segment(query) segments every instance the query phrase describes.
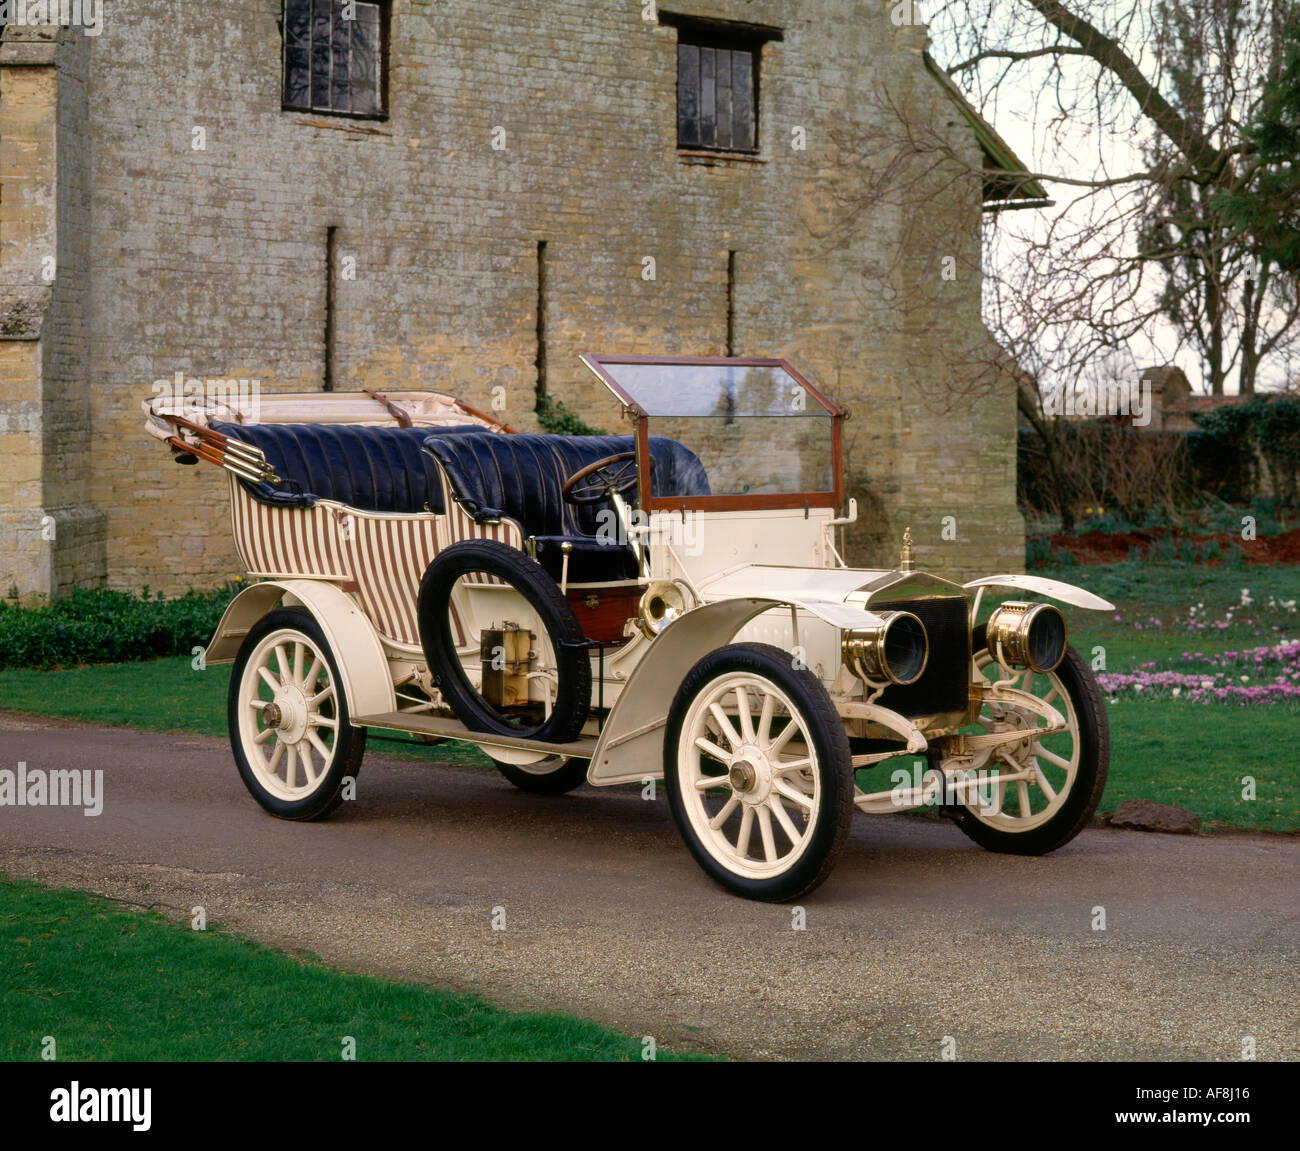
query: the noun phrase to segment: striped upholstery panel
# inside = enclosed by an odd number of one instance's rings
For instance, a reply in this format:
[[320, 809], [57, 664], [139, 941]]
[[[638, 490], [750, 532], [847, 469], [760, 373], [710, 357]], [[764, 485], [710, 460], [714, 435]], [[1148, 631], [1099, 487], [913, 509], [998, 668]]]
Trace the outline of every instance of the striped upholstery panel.
[[309, 577], [352, 583], [361, 608], [384, 638], [406, 646], [419, 646], [416, 610], [419, 583], [428, 565], [446, 542], [445, 518], [432, 514], [409, 515], [366, 513], [326, 500], [305, 508], [271, 506], [258, 502], [231, 476], [232, 519], [236, 548], [249, 574], [266, 578]]
[[441, 517], [430, 515], [370, 515], [335, 506], [334, 511], [356, 585], [356, 592], [363, 610], [383, 637], [404, 645], [419, 646], [419, 638], [416, 614], [419, 585], [424, 572], [441, 547]]
[[[354, 583], [360, 607], [385, 639], [406, 646], [420, 646], [416, 610], [420, 580], [432, 559], [450, 543], [466, 539], [495, 539], [521, 551], [524, 543], [520, 526], [511, 520], [479, 524], [452, 499], [446, 474], [438, 468], [448, 515], [367, 513], [327, 500], [309, 507], [275, 506], [256, 501], [234, 476], [230, 477], [232, 528], [237, 551], [249, 575], [266, 578], [307, 577]], [[465, 582], [496, 583], [495, 577], [470, 573]], [[459, 640], [463, 641], [459, 619], [455, 619]]]
[[268, 577], [304, 576], [342, 580], [350, 579], [350, 570], [331, 508], [323, 503], [309, 508], [277, 507], [257, 502], [234, 476], [230, 475], [232, 529], [236, 548], [246, 570], [252, 575]]

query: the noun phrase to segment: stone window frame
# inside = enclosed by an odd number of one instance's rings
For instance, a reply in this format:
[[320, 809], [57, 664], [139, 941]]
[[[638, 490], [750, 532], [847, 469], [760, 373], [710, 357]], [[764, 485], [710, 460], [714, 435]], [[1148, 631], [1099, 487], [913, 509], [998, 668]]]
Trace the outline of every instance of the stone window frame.
[[[357, 9], [372, 8], [378, 12], [379, 43], [376, 56], [378, 109], [373, 111], [358, 111], [317, 105], [313, 97], [316, 82], [313, 26], [318, 6], [328, 3], [334, 8], [340, 7], [346, 0], [282, 0], [280, 25], [282, 45], [280, 86], [282, 111], [360, 120], [386, 121], [389, 116], [389, 101], [388, 82], [392, 11], [392, 0], [356, 0]], [[308, 97], [306, 103], [290, 103], [289, 98], [289, 9], [291, 5], [307, 5], [308, 33]], [[329, 85], [332, 103], [333, 78]], [[332, 21], [331, 36], [335, 32]]]
[[[762, 118], [760, 114], [763, 46], [769, 41], [783, 41], [783, 30], [772, 26], [692, 16], [687, 14], [659, 11], [659, 23], [677, 29], [675, 50], [677, 74], [674, 131], [679, 152], [687, 156], [700, 155], [725, 157], [735, 159], [760, 159], [762, 144]], [[682, 77], [684, 64], [683, 48], [717, 51], [750, 53], [752, 64], [750, 94], [752, 141], [748, 146], [738, 147], [733, 143], [718, 144], [716, 134], [712, 143], [684, 136]], [[733, 140], [734, 120], [726, 135]], [[730, 90], [735, 91], [734, 78]], [[698, 112], [694, 119], [699, 123]]]

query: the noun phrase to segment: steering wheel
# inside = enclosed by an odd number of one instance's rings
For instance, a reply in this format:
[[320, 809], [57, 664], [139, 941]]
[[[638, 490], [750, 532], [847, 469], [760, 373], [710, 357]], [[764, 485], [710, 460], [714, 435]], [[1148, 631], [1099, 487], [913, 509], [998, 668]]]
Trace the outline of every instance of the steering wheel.
[[637, 479], [634, 451], [627, 451], [600, 459], [582, 468], [567, 479], [562, 490], [562, 498], [569, 504], [592, 504], [600, 502], [613, 494], [622, 495], [636, 487]]

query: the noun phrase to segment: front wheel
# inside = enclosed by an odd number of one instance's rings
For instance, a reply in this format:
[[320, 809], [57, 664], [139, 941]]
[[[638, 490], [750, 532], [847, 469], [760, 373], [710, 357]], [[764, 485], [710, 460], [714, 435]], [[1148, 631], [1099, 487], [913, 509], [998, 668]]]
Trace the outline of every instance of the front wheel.
[[672, 815], [692, 855], [711, 877], [734, 894], [757, 900], [778, 902], [794, 900], [816, 888], [829, 874], [846, 839], [854, 808], [852, 762], [844, 727], [824, 686], [810, 671], [795, 667], [791, 654], [766, 644], [736, 644], [713, 651], [697, 663], [681, 684], [670, 711], [664, 746], [665, 778]]
[[[1011, 705], [985, 702], [972, 733], [1025, 731], [1024, 738], [987, 753], [982, 763], [975, 765], [986, 781], [977, 802], [959, 806], [955, 822], [968, 837], [990, 851], [1026, 855], [1046, 854], [1068, 843], [1089, 823], [1102, 797], [1109, 766], [1109, 725], [1098, 683], [1086, 663], [1073, 647], [1068, 647], [1062, 661], [1053, 672], [1015, 671], [1011, 687], [1035, 696], [1055, 708], [1065, 721], [1060, 729], [1048, 731], [1043, 720]], [[989, 686], [1007, 674], [987, 650], [983, 626], [974, 630], [975, 668]], [[1028, 779], [1000, 783], [1001, 776], [1028, 775]]]
[[352, 727], [335, 655], [317, 622], [304, 610], [290, 608], [272, 611], [252, 628], [239, 648], [230, 679], [228, 713], [230, 740], [240, 775], [251, 794], [263, 808], [280, 818], [303, 821], [325, 818], [342, 802], [344, 786], [358, 774], [366, 743], [366, 730]]

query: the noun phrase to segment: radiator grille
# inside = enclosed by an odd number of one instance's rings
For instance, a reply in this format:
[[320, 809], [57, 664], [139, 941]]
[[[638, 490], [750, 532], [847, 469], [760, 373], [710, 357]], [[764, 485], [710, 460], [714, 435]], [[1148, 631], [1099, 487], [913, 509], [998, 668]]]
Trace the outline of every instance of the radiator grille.
[[888, 687], [877, 702], [910, 718], [962, 710], [967, 706], [971, 667], [970, 635], [968, 625], [969, 601], [963, 596], [953, 596], [871, 602], [867, 605], [870, 611], [898, 610], [911, 612], [922, 621], [929, 639], [929, 656], [926, 669], [915, 683]]

